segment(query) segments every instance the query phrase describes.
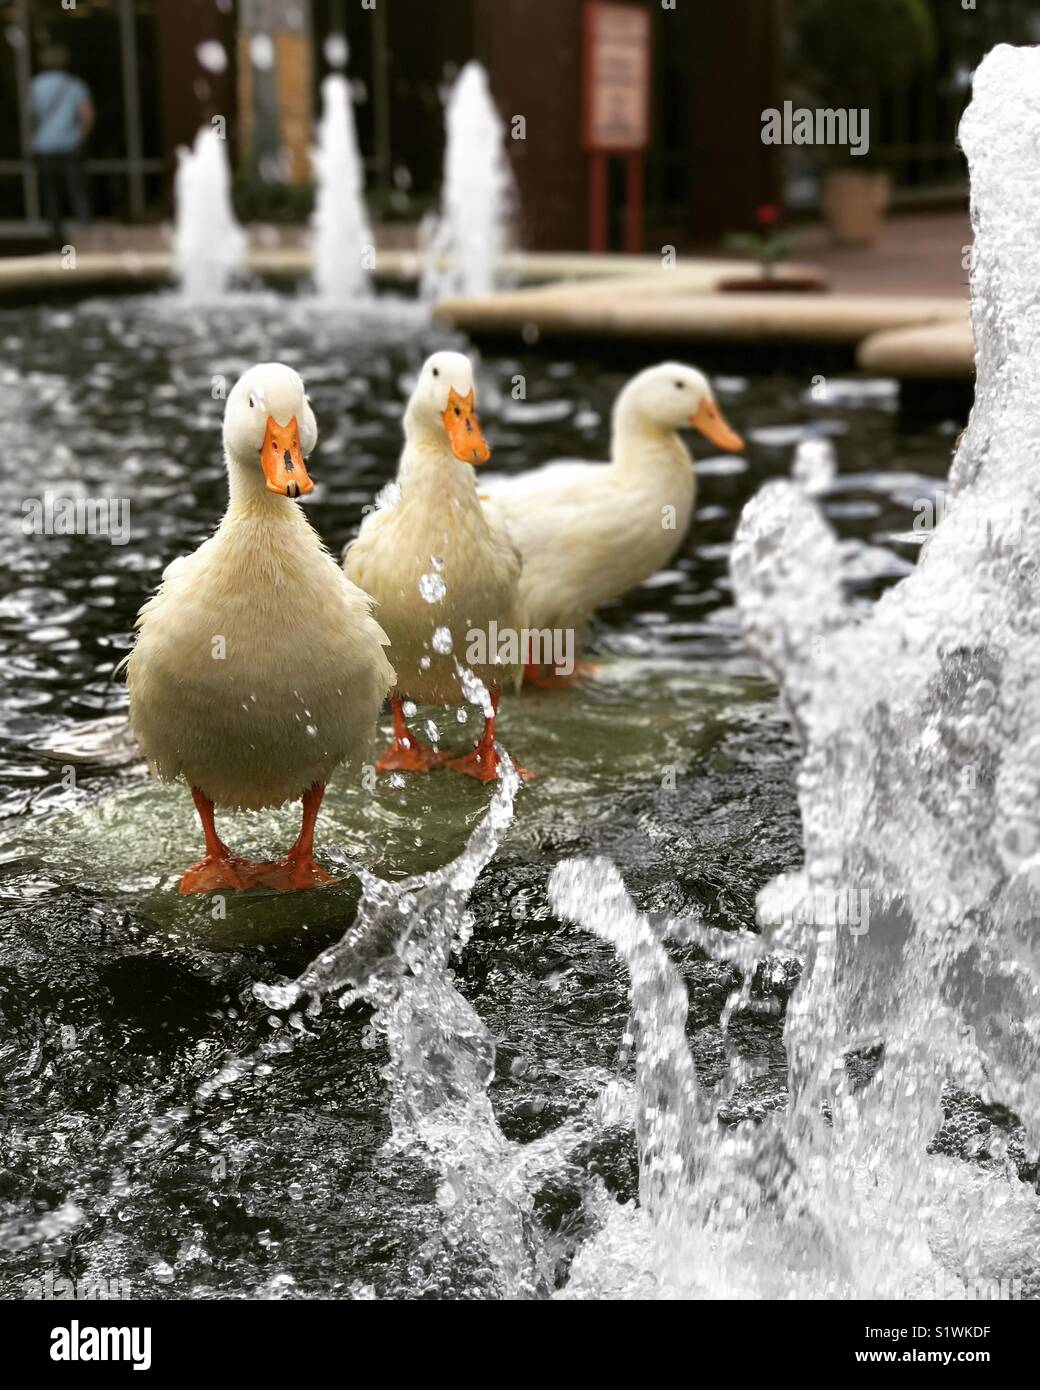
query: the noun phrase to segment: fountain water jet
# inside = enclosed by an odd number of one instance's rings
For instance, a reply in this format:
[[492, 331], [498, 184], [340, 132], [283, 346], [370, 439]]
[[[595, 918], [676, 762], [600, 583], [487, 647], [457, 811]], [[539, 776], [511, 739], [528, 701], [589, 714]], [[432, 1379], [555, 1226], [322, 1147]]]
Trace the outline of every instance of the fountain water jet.
[[317, 182], [316, 205], [312, 220], [312, 243], [315, 287], [320, 298], [339, 304], [365, 295], [370, 291], [369, 265], [374, 245], [364, 197], [364, 170], [357, 139], [349, 83], [343, 75], [333, 73], [322, 82], [322, 112], [317, 143], [311, 155]]
[[[953, 501], [911, 576], [885, 594], [866, 618], [845, 604], [841, 548], [814, 500], [818, 473], [804, 457], [793, 481], [770, 482], [744, 510], [732, 554], [734, 589], [748, 640], [776, 679], [804, 745], [798, 788], [805, 835], [805, 870], [776, 879], [759, 897], [762, 948], [803, 962], [786, 1020], [790, 1102], [785, 1115], [727, 1132], [718, 1124], [719, 1096], [705, 1092], [685, 1047], [685, 990], [660, 938], [682, 936], [682, 923], [652, 929], [601, 865], [574, 863], [557, 869], [549, 889], [555, 910], [614, 944], [629, 968], [637, 1050], [635, 1121], [639, 1139], [642, 1210], [615, 1218], [576, 1258], [566, 1297], [604, 1297], [639, 1288], [645, 1296], [908, 1298], [1020, 1297], [1040, 1279], [1040, 1209], [1005, 1148], [979, 1165], [931, 1151], [953, 1086], [1018, 1114], [1030, 1145], [1040, 1137], [1040, 949], [1040, 622], [1034, 597], [1040, 568], [1028, 529], [1008, 520], [1040, 514], [1040, 482], [1026, 462], [1040, 445], [1035, 299], [1040, 253], [1032, 233], [1040, 217], [1040, 50], [1000, 47], [981, 64], [961, 131], [972, 174], [973, 318], [978, 354], [977, 400], [952, 468]], [[819, 907], [853, 893], [868, 910], [853, 921]], [[747, 973], [726, 1014], [749, 1003]]]
[[212, 127], [203, 126], [198, 132], [192, 149], [179, 149], [174, 191], [175, 223], [173, 254], [175, 276], [183, 294], [193, 302], [206, 303], [223, 294], [246, 264], [247, 239], [232, 210], [230, 172], [225, 142]]
[[[1004, 1278], [1037, 1257], [1036, 1207], [1012, 1171], [995, 1170], [984, 1195], [977, 1175], [925, 1153], [942, 1117], [943, 1087], [956, 1082], [1015, 1110], [1034, 1143], [1040, 1135], [1040, 960], [1034, 931], [1040, 908], [1037, 715], [1040, 663], [1034, 547], [1006, 519], [1040, 507], [1040, 485], [1022, 462], [1040, 442], [1033, 305], [1040, 261], [1032, 231], [1040, 214], [1036, 133], [1040, 126], [1040, 50], [999, 47], [982, 63], [960, 132], [971, 170], [975, 241], [971, 285], [978, 368], [976, 403], [952, 468], [953, 500], [910, 577], [883, 596], [864, 622], [843, 604], [837, 544], [808, 493], [794, 483], [770, 483], [745, 510], [731, 561], [737, 597], [749, 639], [778, 678], [806, 743], [799, 784], [807, 850], [801, 889], [850, 888], [870, 894], [869, 928], [863, 937], [789, 909], [772, 938], [807, 963], [786, 1024], [792, 1098], [786, 1129], [791, 1156], [804, 1174], [816, 1159], [820, 1177], [804, 1191], [871, 1292], [894, 1297], [933, 1259], [944, 1269]], [[854, 1049], [881, 1057], [866, 1083], [839, 1060]], [[994, 1250], [991, 1201], [1002, 1206], [1003, 1252]], [[870, 1188], [887, 1194], [883, 1210], [870, 1201]]]
[[447, 143], [440, 216], [424, 230], [425, 247], [421, 296], [432, 303], [451, 294], [470, 296], [490, 293], [496, 287], [511, 214], [515, 206], [515, 189], [504, 146], [504, 126], [492, 99], [486, 71], [474, 60], [464, 66], [448, 97], [445, 122]]

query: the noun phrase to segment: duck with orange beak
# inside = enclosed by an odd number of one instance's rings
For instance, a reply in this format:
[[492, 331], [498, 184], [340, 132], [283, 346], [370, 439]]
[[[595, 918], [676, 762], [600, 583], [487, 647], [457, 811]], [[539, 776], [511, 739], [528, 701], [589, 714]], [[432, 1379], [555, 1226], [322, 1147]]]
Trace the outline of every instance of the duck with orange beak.
[[[394, 741], [376, 764], [377, 771], [426, 771], [441, 765], [486, 782], [497, 778], [500, 766], [494, 742], [500, 687], [519, 684], [520, 664], [499, 661], [497, 634], [519, 631], [520, 559], [507, 534], [490, 522], [478, 499], [475, 470], [491, 456], [475, 413], [475, 387], [469, 358], [454, 352], [438, 352], [426, 360], [404, 414], [405, 443], [399, 466], [395, 501], [370, 514], [344, 554], [345, 574], [375, 599], [377, 618], [389, 635], [391, 660], [397, 672], [397, 684], [391, 695]], [[490, 692], [483, 734], [471, 752], [450, 759], [417, 737], [406, 721], [405, 700], [435, 705], [459, 705], [465, 699], [460, 667], [472, 670]]]
[[[694, 462], [678, 431], [693, 427], [718, 449], [738, 452], [744, 442], [723, 418], [707, 378], [696, 368], [668, 361], [640, 372], [621, 391], [614, 404], [610, 463], [553, 462], [517, 475], [487, 480], [480, 494], [490, 521], [510, 534], [522, 557], [521, 600], [525, 629], [554, 634], [553, 648], [577, 652], [588, 618], [596, 607], [638, 585], [667, 564], [682, 545], [692, 517], [696, 488]], [[536, 686], [566, 685], [598, 669], [578, 661], [566, 672], [546, 668], [545, 650], [525, 653], [525, 681]]]
[[[190, 555], [169, 565], [157, 593], [140, 609], [137, 641], [127, 665], [131, 726], [154, 772], [163, 780], [184, 780], [191, 789], [204, 834], [205, 856], [180, 877], [181, 893], [263, 886], [285, 891], [332, 882], [313, 856], [315, 822], [327, 779], [341, 763], [360, 767], [368, 753], [382, 702], [395, 677], [384, 650], [388, 639], [372, 616], [370, 598], [347, 580], [296, 502], [314, 488], [304, 461], [317, 442], [317, 426], [300, 377], [288, 367], [269, 362], [249, 369], [228, 395], [223, 430], [229, 485], [229, 505], [214, 535]], [[233, 853], [215, 830], [215, 809], [262, 809], [302, 798], [301, 834], [286, 855], [270, 863], [255, 864]]]

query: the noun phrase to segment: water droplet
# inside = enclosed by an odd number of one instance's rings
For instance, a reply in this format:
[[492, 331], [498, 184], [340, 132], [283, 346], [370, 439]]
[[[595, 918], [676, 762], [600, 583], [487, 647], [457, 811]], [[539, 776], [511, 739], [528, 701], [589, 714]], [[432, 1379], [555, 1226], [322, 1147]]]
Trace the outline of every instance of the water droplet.
[[826, 491], [832, 483], [836, 470], [836, 463], [834, 447], [830, 440], [825, 438], [815, 438], [802, 441], [797, 446], [791, 475], [812, 495]]
[[428, 603], [438, 603], [444, 598], [446, 591], [446, 585], [444, 581], [438, 574], [428, 573], [421, 576], [419, 583], [419, 591], [422, 598]]
[[440, 626], [435, 631], [433, 635], [432, 642], [433, 647], [436, 652], [447, 655], [451, 653], [453, 649], [453, 641], [450, 629], [445, 626]]

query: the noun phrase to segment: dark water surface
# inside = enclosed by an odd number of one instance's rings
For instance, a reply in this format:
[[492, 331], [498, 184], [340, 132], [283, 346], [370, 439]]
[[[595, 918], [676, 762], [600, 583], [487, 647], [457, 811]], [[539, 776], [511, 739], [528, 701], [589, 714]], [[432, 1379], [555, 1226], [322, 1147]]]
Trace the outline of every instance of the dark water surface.
[[[220, 388], [256, 360], [283, 359], [305, 375], [321, 431], [307, 513], [337, 554], [396, 465], [408, 378], [434, 346], [466, 345], [429, 329], [407, 303], [351, 324], [295, 301], [261, 295], [200, 312], [157, 297], [0, 312], [0, 380], [7, 498], [0, 573], [0, 642], [3, 647], [0, 924], [0, 1294], [23, 1298], [48, 1279], [121, 1280], [127, 1297], [484, 1297], [493, 1291], [486, 1274], [444, 1244], [434, 1179], [419, 1156], [390, 1148], [382, 1052], [362, 1007], [287, 1020], [256, 1002], [252, 984], [293, 976], [352, 922], [356, 887], [286, 897], [258, 892], [234, 899], [225, 920], [214, 920], [207, 901], [179, 899], [176, 876], [199, 851], [187, 792], [151, 785], [114, 728], [101, 763], [47, 757], [126, 708], [113, 668], [129, 647], [134, 615], [167, 564], [210, 533], [225, 505]], [[506, 704], [501, 737], [540, 777], [523, 792], [510, 835], [473, 893], [474, 935], [457, 962], [457, 983], [497, 1040], [494, 1112], [508, 1139], [533, 1140], [581, 1111], [616, 1071], [627, 1014], [627, 978], [608, 947], [552, 919], [544, 887], [554, 863], [573, 854], [609, 855], [644, 911], [700, 914], [719, 927], [752, 927], [756, 892], [769, 877], [801, 862], [794, 745], [770, 688], [743, 649], [729, 599], [728, 545], [742, 505], [766, 479], [789, 472], [797, 439], [818, 432], [832, 438], [840, 468], [824, 507], [848, 550], [856, 596], [867, 604], [914, 562], [914, 504], [941, 487], [960, 420], [907, 431], [885, 383], [828, 380], [826, 400], [811, 399], [809, 377], [715, 378], [722, 409], [749, 441], [746, 459], [717, 457], [695, 437], [700, 482], [695, 523], [672, 567], [601, 613], [596, 635], [604, 677], [582, 692], [528, 692]], [[603, 458], [613, 397], [629, 375], [590, 354], [577, 363], [534, 351], [522, 357], [484, 356], [478, 371], [478, 406], [498, 471], [515, 471], [551, 457]], [[318, 834], [387, 879], [419, 872], [450, 860], [487, 805], [488, 789], [438, 773], [368, 793], [334, 786]], [[133, 538], [123, 546], [99, 536], [23, 535], [22, 501], [45, 493], [129, 498]], [[725, 1122], [783, 1104], [782, 1005], [791, 980], [760, 980], [774, 1013], [737, 1017], [729, 1032], [760, 1065]], [[718, 1018], [737, 975], [692, 947], [679, 954], [690, 991], [690, 1040], [703, 1081], [716, 1082], [726, 1064]], [[573, 1154], [573, 1181], [597, 1172], [620, 1201], [636, 1195], [632, 1134], [611, 1128]], [[269, 853], [292, 840], [296, 809], [231, 821], [235, 846]], [[194, 1105], [193, 1094], [235, 1055], [276, 1037], [285, 1043], [262, 1070]], [[566, 1181], [542, 1193], [540, 1217], [560, 1234], [560, 1279], [580, 1230]], [[477, 727], [433, 710], [442, 738], [463, 744]], [[511, 395], [516, 376], [526, 380], [526, 401]]]

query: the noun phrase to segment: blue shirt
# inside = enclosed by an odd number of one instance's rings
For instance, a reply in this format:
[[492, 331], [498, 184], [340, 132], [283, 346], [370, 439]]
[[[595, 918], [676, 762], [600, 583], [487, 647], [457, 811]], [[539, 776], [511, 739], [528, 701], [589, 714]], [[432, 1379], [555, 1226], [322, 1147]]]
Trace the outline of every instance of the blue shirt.
[[31, 80], [29, 101], [33, 122], [32, 152], [41, 155], [70, 153], [78, 149], [82, 141], [79, 110], [90, 98], [89, 88], [81, 79], [65, 72], [52, 70], [39, 73]]

